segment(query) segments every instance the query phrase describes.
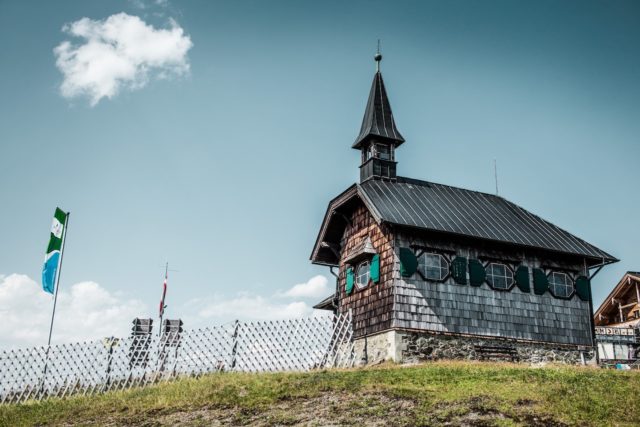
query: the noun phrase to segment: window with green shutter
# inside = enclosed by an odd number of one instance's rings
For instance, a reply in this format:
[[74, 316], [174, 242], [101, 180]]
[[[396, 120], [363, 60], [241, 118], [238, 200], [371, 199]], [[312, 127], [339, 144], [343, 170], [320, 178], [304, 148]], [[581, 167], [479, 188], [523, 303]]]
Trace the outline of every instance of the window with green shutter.
[[585, 301], [589, 301], [590, 295], [590, 282], [588, 278], [584, 276], [580, 276], [576, 278], [575, 283], [576, 293], [581, 300]]
[[541, 295], [545, 293], [548, 289], [548, 280], [547, 276], [544, 271], [538, 268], [533, 268], [534, 290], [535, 295]]
[[375, 283], [378, 283], [380, 279], [380, 258], [378, 254], [377, 254], [375, 255], [374, 255], [371, 261], [370, 268], [370, 276], [371, 280]]
[[475, 259], [469, 259], [469, 281], [472, 286], [481, 286], [485, 282], [486, 278], [486, 271], [484, 266], [479, 260]]
[[467, 285], [467, 258], [458, 256], [451, 263], [451, 273], [453, 278], [456, 283], [463, 285]]
[[347, 295], [351, 294], [353, 290], [354, 284], [354, 272], [353, 270], [350, 266], [346, 271], [346, 281], [345, 290]]
[[400, 270], [401, 276], [406, 277], [410, 277], [416, 272], [418, 263], [417, 258], [411, 249], [401, 247], [399, 251], [400, 265]]
[[526, 266], [519, 266], [516, 270], [515, 274], [515, 278], [516, 284], [521, 291], [526, 293], [530, 293], [530, 287], [529, 268]]

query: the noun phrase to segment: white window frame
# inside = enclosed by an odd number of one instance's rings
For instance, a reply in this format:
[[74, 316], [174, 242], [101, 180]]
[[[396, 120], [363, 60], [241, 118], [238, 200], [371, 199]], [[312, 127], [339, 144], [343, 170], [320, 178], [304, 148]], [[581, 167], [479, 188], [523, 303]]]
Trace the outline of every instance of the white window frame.
[[[549, 288], [553, 296], [560, 298], [571, 298], [573, 295], [575, 290], [573, 281], [567, 273], [554, 271], [549, 274], [548, 278]], [[565, 278], [564, 283], [560, 283], [556, 281], [556, 278], [562, 276]], [[567, 296], [566, 294], [557, 292], [557, 290], [561, 288], [565, 289], [563, 290], [568, 292]]]
[[[418, 262], [418, 267], [420, 272], [426, 280], [440, 282], [446, 279], [447, 275], [449, 274], [450, 266], [449, 261], [442, 255], [437, 253], [429, 252], [425, 252], [420, 255]], [[439, 270], [439, 277], [429, 275], [427, 272], [437, 270], [435, 269]], [[428, 263], [428, 259], [435, 259], [435, 257], [439, 257], [438, 266], [434, 263]]]
[[[512, 288], [515, 281], [513, 272], [508, 265], [500, 263], [491, 262], [487, 265], [486, 270], [486, 279], [489, 284], [493, 289], [500, 290], [509, 290]], [[504, 279], [505, 287], [499, 286], [495, 279]], [[504, 268], [504, 274], [499, 273], [494, 270], [496, 268]]]
[[[355, 284], [358, 289], [363, 289], [367, 287], [370, 281], [370, 260], [365, 260], [357, 265], [355, 275], [356, 275], [355, 280]], [[364, 272], [361, 272], [361, 268], [365, 268]]]

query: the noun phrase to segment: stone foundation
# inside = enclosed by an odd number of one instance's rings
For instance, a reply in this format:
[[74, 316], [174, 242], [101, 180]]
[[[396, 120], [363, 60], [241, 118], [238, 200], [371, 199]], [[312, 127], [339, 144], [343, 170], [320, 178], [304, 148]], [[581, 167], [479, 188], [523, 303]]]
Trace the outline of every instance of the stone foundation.
[[379, 363], [386, 360], [390, 360], [402, 363], [411, 363], [430, 360], [480, 360], [474, 349], [474, 345], [499, 346], [509, 346], [515, 348], [520, 362], [529, 363], [556, 363], [574, 365], [589, 363], [594, 363], [595, 353], [591, 347], [570, 347], [544, 343], [522, 342], [495, 338], [460, 336], [423, 332], [413, 332], [398, 330], [392, 330], [362, 338], [355, 339], [355, 350], [358, 363], [363, 365]]

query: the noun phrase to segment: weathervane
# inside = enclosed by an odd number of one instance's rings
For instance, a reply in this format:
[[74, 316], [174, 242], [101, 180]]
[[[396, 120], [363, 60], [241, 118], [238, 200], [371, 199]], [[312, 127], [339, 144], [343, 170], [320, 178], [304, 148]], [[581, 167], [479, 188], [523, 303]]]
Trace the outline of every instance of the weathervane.
[[377, 52], [374, 57], [374, 59], [376, 62], [376, 72], [380, 72], [380, 62], [382, 59], [382, 55], [380, 52], [380, 39], [378, 39], [377, 46]]

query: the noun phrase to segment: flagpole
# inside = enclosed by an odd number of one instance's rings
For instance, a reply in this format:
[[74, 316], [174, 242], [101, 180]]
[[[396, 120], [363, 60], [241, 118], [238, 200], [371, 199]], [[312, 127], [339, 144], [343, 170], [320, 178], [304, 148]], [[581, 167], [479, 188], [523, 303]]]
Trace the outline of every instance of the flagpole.
[[49, 353], [51, 345], [52, 331], [56, 308], [60, 276], [65, 246], [67, 232], [67, 228], [69, 220], [70, 212], [67, 212], [63, 231], [63, 238], [61, 248], [60, 259], [57, 267], [56, 274], [54, 301], [47, 346], [45, 356], [44, 366], [40, 389], [40, 393], [44, 394], [48, 365]]
[[168, 262], [166, 262], [165, 269], [165, 279], [163, 285], [163, 292], [160, 304], [159, 316], [160, 322], [158, 335], [161, 336], [162, 332], [162, 323], [164, 311], [165, 295], [166, 288], [168, 277]]
[[68, 227], [70, 212], [67, 212], [63, 232], [64, 232], [63, 237], [60, 256], [60, 260], [57, 267], [56, 276], [56, 280], [54, 298], [54, 302], [51, 320], [47, 346], [50, 347], [52, 335], [52, 331], [55, 314], [58, 294], [59, 283], [63, 258]]

